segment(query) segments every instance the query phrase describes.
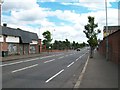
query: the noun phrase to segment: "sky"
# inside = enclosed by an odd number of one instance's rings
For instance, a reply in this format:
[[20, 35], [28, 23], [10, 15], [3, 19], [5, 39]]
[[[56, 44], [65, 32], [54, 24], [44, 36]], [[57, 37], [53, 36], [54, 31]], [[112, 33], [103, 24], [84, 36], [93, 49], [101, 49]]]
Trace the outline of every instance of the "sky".
[[[34, 32], [38, 34], [39, 38], [44, 39], [42, 35], [42, 33], [48, 30], [51, 32], [53, 40], [52, 42], [54, 42], [54, 40], [62, 40], [68, 39], [70, 42], [75, 41], [80, 43], [85, 42], [87, 42], [87, 39], [84, 33], [83, 34], [84, 27], [88, 22], [88, 16], [91, 16], [95, 18], [95, 23], [98, 23], [98, 28], [96, 28], [96, 30], [100, 28], [101, 32], [98, 36], [99, 37], [97, 38], [102, 40], [103, 36], [103, 28], [106, 24], [105, 9], [105, 0], [4, 0], [3, 4], [2, 5], [2, 24], [6, 22], [8, 27], [16, 28], [20, 28], [27, 31]], [[120, 3], [118, 3], [118, 0], [107, 0], [108, 21], [108, 26], [117, 26], [118, 24], [118, 6]]]

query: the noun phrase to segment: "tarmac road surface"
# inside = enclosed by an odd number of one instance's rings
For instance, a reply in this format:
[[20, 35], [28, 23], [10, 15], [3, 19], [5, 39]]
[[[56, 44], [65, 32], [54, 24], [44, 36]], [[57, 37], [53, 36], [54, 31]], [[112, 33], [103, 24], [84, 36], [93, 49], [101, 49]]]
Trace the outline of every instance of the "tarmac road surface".
[[30, 59], [24, 59], [12, 61], [3, 62], [3, 63], [0, 67], [2, 67], [2, 88], [73, 88], [83, 68], [88, 56], [88, 51], [85, 49], [80, 50], [82, 51], [75, 51], [63, 52], [56, 54], [55, 54], [48, 56], [41, 57], [37, 57]]

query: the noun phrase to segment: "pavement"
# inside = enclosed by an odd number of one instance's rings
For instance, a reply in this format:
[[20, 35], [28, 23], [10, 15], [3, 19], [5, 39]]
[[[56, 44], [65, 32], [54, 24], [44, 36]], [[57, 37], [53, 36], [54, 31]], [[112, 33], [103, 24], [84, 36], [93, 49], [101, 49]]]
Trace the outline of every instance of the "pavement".
[[87, 66], [83, 76], [79, 84], [79, 87], [77, 88], [118, 88], [118, 65], [110, 61], [106, 61], [105, 57], [103, 57], [98, 53], [100, 52], [95, 51], [94, 58], [88, 60]]

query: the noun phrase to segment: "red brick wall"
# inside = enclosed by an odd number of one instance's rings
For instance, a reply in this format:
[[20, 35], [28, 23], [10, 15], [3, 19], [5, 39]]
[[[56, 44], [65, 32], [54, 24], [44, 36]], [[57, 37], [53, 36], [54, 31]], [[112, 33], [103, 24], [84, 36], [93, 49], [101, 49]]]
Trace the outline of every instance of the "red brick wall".
[[6, 42], [6, 36], [2, 37], [4, 38], [4, 42], [2, 44], [2, 51], [8, 51], [7, 48], [8, 48], [8, 44]]
[[42, 43], [40, 38], [38, 41], [38, 47], [40, 48], [38, 48], [41, 53], [42, 51]]
[[36, 47], [36, 53], [39, 53], [39, 45], [38, 44], [34, 47]]
[[[120, 63], [120, 30], [108, 36], [108, 60], [112, 61], [116, 63]], [[103, 42], [102, 40], [99, 46], [99, 52], [104, 56], [106, 56], [106, 39], [107, 38], [103, 39]]]

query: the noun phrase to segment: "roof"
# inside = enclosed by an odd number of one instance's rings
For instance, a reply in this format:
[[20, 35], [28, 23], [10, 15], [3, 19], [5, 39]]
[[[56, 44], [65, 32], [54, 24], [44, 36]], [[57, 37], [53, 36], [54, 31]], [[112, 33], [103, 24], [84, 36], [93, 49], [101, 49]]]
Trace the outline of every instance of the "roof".
[[2, 27], [2, 31], [1, 29], [2, 33], [1, 31], [2, 35], [4, 35], [15, 36], [20, 37], [22, 43], [31, 43], [33, 39], [34, 40], [38, 40], [38, 37], [36, 33], [25, 31], [20, 29], [16, 29], [3, 26]]
[[114, 32], [111, 34], [103, 38], [104, 39], [107, 37], [109, 37], [117, 33], [120, 33], [120, 29], [119, 29], [115, 32]]
[[[108, 26], [108, 30], [116, 30], [120, 29], [120, 26]], [[106, 26], [104, 26], [104, 30], [106, 30]]]

